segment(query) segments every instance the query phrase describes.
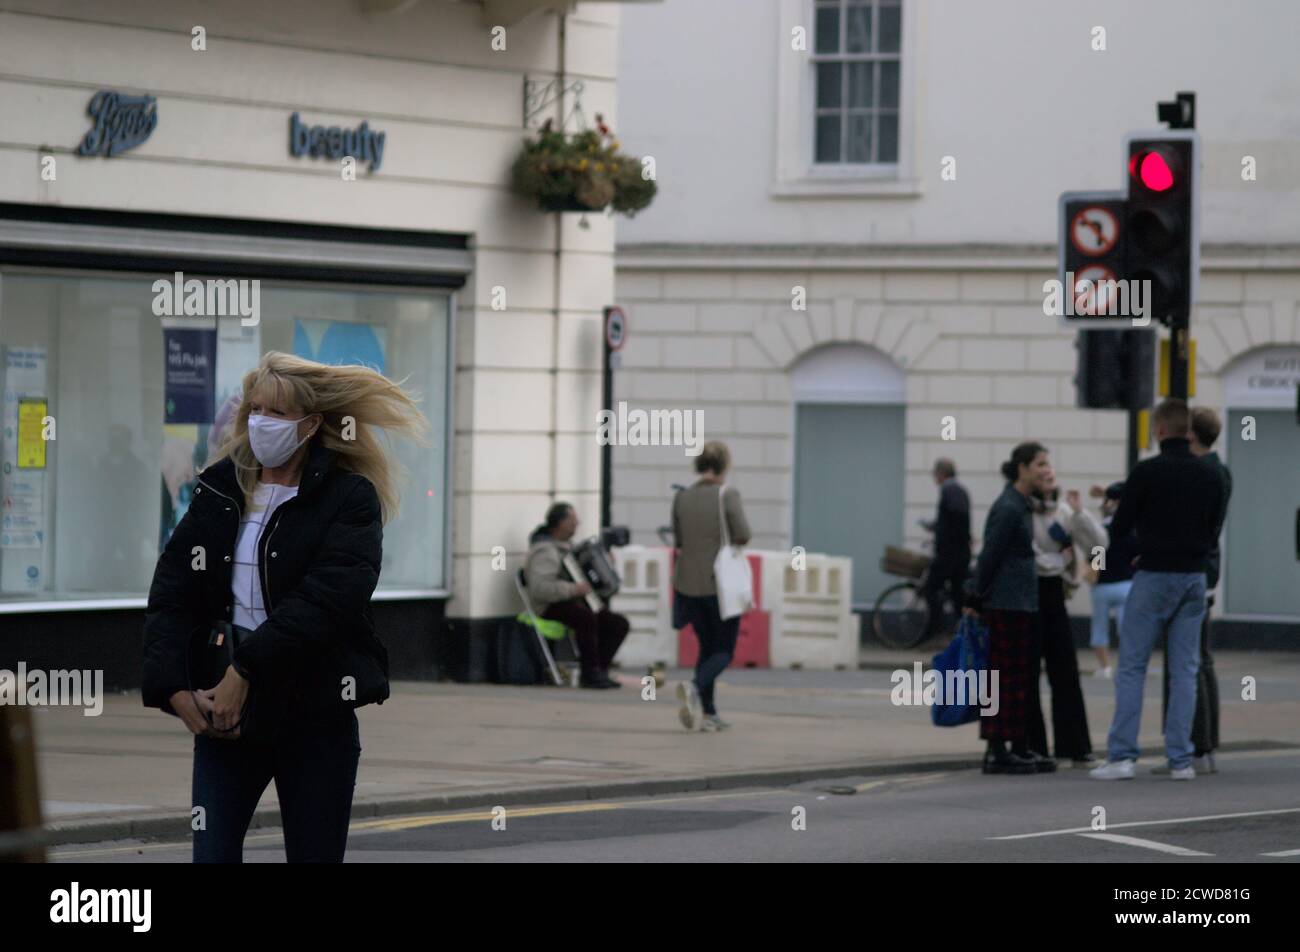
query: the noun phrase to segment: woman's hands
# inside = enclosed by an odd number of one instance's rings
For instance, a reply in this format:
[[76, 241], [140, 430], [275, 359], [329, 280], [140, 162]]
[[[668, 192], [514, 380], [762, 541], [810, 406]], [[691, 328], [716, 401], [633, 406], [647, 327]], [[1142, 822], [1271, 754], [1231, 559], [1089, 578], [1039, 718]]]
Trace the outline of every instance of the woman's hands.
[[1081, 493], [1077, 490], [1068, 490], [1066, 494], [1067, 505], [1075, 512], [1079, 512], [1082, 508]]
[[232, 739], [239, 736], [238, 731], [230, 732], [231, 727], [238, 723], [248, 696], [249, 687], [248, 682], [232, 666], [227, 668], [226, 672], [220, 683], [213, 689], [195, 691], [194, 696], [199, 709], [210, 717], [213, 726], [220, 736]]
[[172, 709], [178, 714], [185, 725], [194, 735], [213, 736], [209, 725], [199, 708], [193, 692], [186, 690], [181, 690], [174, 693], [169, 700]]

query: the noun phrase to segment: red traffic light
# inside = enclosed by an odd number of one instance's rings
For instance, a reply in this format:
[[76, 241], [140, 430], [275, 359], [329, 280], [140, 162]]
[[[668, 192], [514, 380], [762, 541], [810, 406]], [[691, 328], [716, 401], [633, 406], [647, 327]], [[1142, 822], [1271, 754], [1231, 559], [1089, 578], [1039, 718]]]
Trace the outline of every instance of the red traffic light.
[[1141, 183], [1146, 189], [1156, 192], [1165, 192], [1174, 186], [1176, 177], [1174, 169], [1176, 162], [1173, 156], [1159, 149], [1134, 153], [1130, 161], [1130, 175]]

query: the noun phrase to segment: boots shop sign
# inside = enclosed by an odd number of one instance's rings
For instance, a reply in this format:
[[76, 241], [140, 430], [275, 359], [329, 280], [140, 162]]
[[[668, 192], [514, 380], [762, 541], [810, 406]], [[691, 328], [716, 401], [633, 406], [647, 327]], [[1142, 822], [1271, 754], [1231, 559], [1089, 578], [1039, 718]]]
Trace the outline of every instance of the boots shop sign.
[[387, 133], [371, 129], [368, 122], [363, 121], [357, 128], [348, 129], [338, 126], [311, 125], [300, 120], [299, 113], [295, 112], [290, 116], [289, 140], [290, 154], [295, 157], [327, 158], [336, 161], [349, 157], [359, 163], [368, 163], [368, 170], [374, 173], [382, 164]]
[[112, 90], [100, 90], [94, 94], [87, 108], [87, 112], [93, 124], [76, 150], [77, 154], [85, 156], [98, 155], [112, 157], [134, 148], [148, 139], [157, 124], [157, 105], [155, 97], [143, 95], [136, 96], [128, 95]]

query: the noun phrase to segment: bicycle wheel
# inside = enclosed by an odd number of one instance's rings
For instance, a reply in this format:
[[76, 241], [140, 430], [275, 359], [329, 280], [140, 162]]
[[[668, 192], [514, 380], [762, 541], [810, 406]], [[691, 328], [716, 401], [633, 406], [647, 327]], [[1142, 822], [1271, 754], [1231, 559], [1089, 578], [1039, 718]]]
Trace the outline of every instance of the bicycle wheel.
[[904, 581], [887, 588], [878, 598], [873, 608], [872, 627], [877, 640], [888, 647], [903, 649], [915, 647], [925, 639], [929, 627], [930, 613], [929, 604], [916, 582]]

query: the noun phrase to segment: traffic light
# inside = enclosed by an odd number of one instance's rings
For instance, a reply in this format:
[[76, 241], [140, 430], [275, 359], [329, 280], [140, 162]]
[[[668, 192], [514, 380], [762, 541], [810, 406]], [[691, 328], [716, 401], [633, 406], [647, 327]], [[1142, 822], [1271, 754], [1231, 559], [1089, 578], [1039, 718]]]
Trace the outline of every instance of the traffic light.
[[1083, 408], [1136, 410], [1149, 408], [1154, 403], [1154, 387], [1155, 331], [1148, 329], [1096, 329], [1080, 331], [1077, 338], [1078, 357], [1076, 383], [1078, 406]]
[[1195, 129], [1195, 93], [1179, 92], [1174, 101], [1158, 103], [1157, 116], [1170, 127], [1165, 131], [1129, 134], [1124, 141], [1127, 182], [1122, 192], [1064, 192], [1059, 199], [1058, 279], [1045, 285], [1044, 313], [1055, 313], [1081, 329], [1078, 338], [1077, 398], [1080, 407], [1142, 409], [1154, 399], [1153, 361], [1155, 338], [1147, 327], [1155, 320], [1170, 326], [1169, 394], [1185, 398], [1189, 389], [1190, 317], [1196, 296], [1199, 271], [1199, 139]]
[[1123, 227], [1125, 237], [1121, 277], [1131, 282], [1147, 282], [1151, 317], [1165, 324], [1186, 326], [1195, 297], [1199, 263], [1197, 216], [1198, 183], [1196, 174], [1198, 155], [1196, 132], [1188, 130], [1172, 130], [1166, 133], [1131, 136], [1126, 140], [1128, 191]]

